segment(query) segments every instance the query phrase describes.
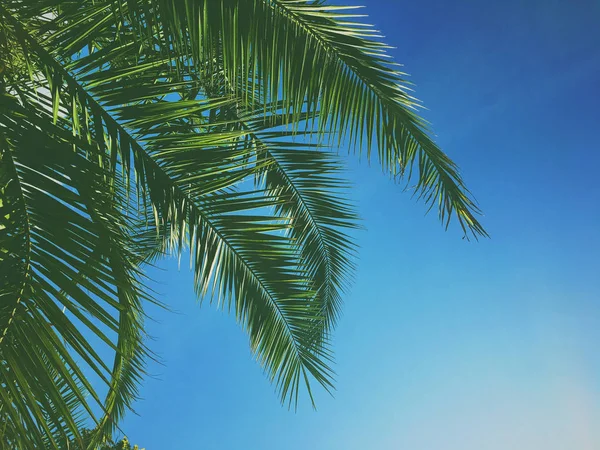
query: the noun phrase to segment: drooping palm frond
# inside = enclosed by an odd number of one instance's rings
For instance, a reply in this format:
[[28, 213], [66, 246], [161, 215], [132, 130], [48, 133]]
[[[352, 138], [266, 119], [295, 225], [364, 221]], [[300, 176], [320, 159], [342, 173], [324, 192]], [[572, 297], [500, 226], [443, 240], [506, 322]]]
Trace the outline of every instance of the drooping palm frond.
[[382, 43], [379, 34], [366, 24], [356, 21], [355, 7], [328, 5], [310, 0], [191, 0], [179, 2], [154, 0], [147, 2], [133, 2], [128, 18], [147, 34], [153, 38], [146, 45], [155, 44], [170, 51], [164, 53], [173, 57], [179, 70], [187, 69], [181, 61], [191, 62], [196, 73], [216, 72], [209, 62], [222, 60], [222, 69], [234, 92], [249, 101], [258, 84], [271, 102], [281, 99], [282, 109], [294, 115], [305, 113], [319, 114], [319, 131], [338, 134], [338, 143], [345, 139], [358, 151], [366, 147], [368, 156], [375, 145], [382, 168], [395, 176], [410, 175], [415, 167], [417, 181], [413, 187], [414, 192], [431, 206], [437, 206], [441, 219], [447, 227], [452, 216], [456, 216], [462, 229], [476, 237], [487, 235], [476, 217], [479, 210], [467, 191], [456, 166], [441, 150], [430, 137], [427, 124], [415, 113], [420, 104], [411, 94], [403, 72], [387, 57], [388, 46]]
[[321, 324], [322, 332], [327, 333], [333, 329], [341, 310], [341, 294], [347, 287], [354, 268], [355, 247], [345, 230], [357, 228], [357, 217], [352, 205], [344, 200], [348, 189], [348, 183], [339, 177], [340, 165], [338, 158], [332, 153], [319, 151], [320, 145], [310, 143], [310, 128], [304, 131], [279, 129], [275, 132], [271, 127], [288, 120], [280, 115], [271, 115], [266, 118], [246, 113], [236, 115], [236, 126], [250, 131], [244, 143], [254, 149], [257, 160], [268, 162], [263, 170], [258, 172], [259, 182], [263, 182], [269, 191], [285, 200], [278, 207], [281, 214], [293, 218], [294, 225], [290, 230], [290, 237], [300, 243], [303, 257], [314, 284], [315, 301], [320, 304], [323, 320]]
[[[93, 158], [98, 150], [80, 137], [65, 132], [59, 121], [53, 125], [50, 104], [29, 103], [25, 94], [21, 100], [5, 93], [0, 99], [0, 137], [2, 148], [3, 215], [9, 219], [0, 233], [2, 253], [0, 286], [2, 294], [2, 332], [0, 340], [0, 358], [3, 362], [0, 384], [1, 409], [13, 434], [29, 443], [24, 448], [43, 448], [42, 443], [48, 441], [53, 448], [62, 448], [73, 436], [77, 439], [81, 413], [94, 420], [95, 411], [106, 412], [97, 437], [100, 441], [110, 433], [126, 408], [135, 397], [137, 379], [143, 374], [144, 349], [140, 301], [148, 296], [142, 292], [133, 249], [119, 210], [119, 188], [114, 182], [112, 186], [106, 182], [106, 173]], [[116, 352], [112, 369], [88, 342], [92, 334]], [[104, 402], [90, 383], [88, 371], [106, 382], [108, 393]], [[43, 103], [44, 94], [39, 92], [37, 96]]]

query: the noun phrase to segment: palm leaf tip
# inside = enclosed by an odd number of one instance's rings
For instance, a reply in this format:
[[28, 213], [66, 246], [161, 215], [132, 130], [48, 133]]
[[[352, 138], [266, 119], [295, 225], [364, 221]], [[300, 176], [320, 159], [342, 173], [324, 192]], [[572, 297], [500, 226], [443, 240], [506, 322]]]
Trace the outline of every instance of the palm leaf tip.
[[[376, 35], [353, 15], [344, 11], [347, 7], [328, 5], [323, 2], [278, 0], [264, 0], [251, 10], [245, 11], [254, 28], [262, 30], [247, 37], [255, 50], [269, 60], [259, 67], [250, 67], [254, 77], [266, 85], [281, 84], [288, 89], [279, 93], [283, 103], [292, 108], [300, 108], [297, 97], [307, 100], [301, 106], [303, 114], [320, 116], [320, 131], [323, 135], [332, 131], [339, 136], [339, 144], [345, 140], [358, 152], [365, 152], [371, 158], [371, 149], [377, 146], [377, 156], [384, 169], [395, 176], [415, 168], [418, 176], [417, 191], [419, 197], [437, 208], [443, 223], [447, 226], [450, 216], [455, 216], [467, 236], [488, 236], [477, 218], [480, 212], [466, 188], [456, 167], [427, 134], [428, 124], [414, 112], [421, 105], [411, 93], [404, 75], [389, 59], [387, 48]], [[270, 51], [263, 35], [293, 44], [277, 53]]]

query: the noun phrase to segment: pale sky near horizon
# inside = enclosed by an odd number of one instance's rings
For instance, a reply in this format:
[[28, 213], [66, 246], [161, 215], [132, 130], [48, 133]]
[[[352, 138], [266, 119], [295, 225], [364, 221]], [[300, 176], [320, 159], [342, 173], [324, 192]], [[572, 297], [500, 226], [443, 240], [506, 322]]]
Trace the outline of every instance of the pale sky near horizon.
[[146, 380], [135, 408], [139, 416], [128, 414], [122, 426], [132, 441], [149, 450], [193, 449], [214, 450], [600, 450], [600, 243], [600, 146], [597, 137], [600, 126], [600, 1], [509, 0], [502, 2], [420, 0], [362, 0], [368, 20], [386, 35], [386, 42], [396, 47], [391, 53], [410, 75], [442, 148], [458, 162], [468, 185], [486, 214], [482, 219], [492, 239], [464, 242], [458, 229], [443, 230], [433, 213], [424, 217], [425, 208], [382, 175], [375, 162], [369, 167], [349, 157], [349, 176], [356, 187], [352, 192], [367, 230], [355, 233], [361, 249], [355, 283], [345, 301], [344, 314], [335, 335], [337, 390], [333, 398], [319, 391], [316, 412], [304, 401], [296, 413], [280, 406], [276, 393], [251, 356], [247, 339], [232, 317], [205, 304], [198, 308], [188, 267], [171, 259], [150, 272], [160, 297], [179, 313], [150, 309], [149, 331], [155, 339], [148, 344], [162, 359], [165, 365], [149, 364], [154, 377]]

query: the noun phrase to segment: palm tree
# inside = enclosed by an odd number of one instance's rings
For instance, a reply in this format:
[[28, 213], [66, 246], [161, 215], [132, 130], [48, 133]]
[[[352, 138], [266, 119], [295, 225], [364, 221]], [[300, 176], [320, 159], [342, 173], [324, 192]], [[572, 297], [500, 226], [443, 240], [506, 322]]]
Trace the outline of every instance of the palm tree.
[[[330, 6], [319, 0], [3, 0], [0, 6], [0, 420], [2, 445], [9, 448], [66, 448], [68, 442], [82, 442], [80, 430], [93, 421], [91, 448], [110, 440], [119, 421], [135, 399], [148, 351], [144, 344], [143, 306], [156, 300], [145, 286], [144, 266], [164, 254], [190, 255], [198, 296], [232, 312], [250, 337], [251, 348], [285, 402], [295, 406], [303, 386], [312, 400], [311, 383], [332, 388], [331, 352], [328, 344], [352, 270], [355, 246], [346, 233], [357, 225], [338, 157], [327, 148], [343, 145], [370, 158], [373, 149], [383, 169], [392, 176], [415, 180], [410, 188], [431, 207], [436, 207], [446, 227], [453, 215], [467, 236], [486, 235], [476, 218], [478, 212], [453, 162], [434, 144], [401, 72], [388, 59], [377, 32], [357, 21], [350, 7]], [[111, 350], [111, 361], [102, 356]]]

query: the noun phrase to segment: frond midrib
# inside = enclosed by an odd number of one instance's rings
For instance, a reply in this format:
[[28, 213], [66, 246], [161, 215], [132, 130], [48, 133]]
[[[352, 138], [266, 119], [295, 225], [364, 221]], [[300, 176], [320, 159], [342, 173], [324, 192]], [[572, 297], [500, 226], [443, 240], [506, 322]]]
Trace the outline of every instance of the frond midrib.
[[[235, 118], [244, 130], [248, 132], [248, 136], [254, 141], [255, 145], [265, 151], [274, 162], [276, 168], [282, 177], [287, 181], [298, 201], [303, 211], [306, 215], [316, 231], [318, 243], [325, 260], [326, 295], [331, 297], [331, 289], [335, 289], [333, 278], [333, 271], [329, 246], [324, 238], [321, 226], [315, 218], [310, 207], [306, 203], [304, 198], [300, 191], [296, 186], [294, 182], [275, 155], [270, 151], [269, 147], [256, 133], [252, 128], [247, 125], [245, 120], [235, 113]], [[231, 89], [232, 85], [224, 73], [225, 83], [234, 97], [242, 104], [247, 104], [243, 94], [236, 89]], [[328, 303], [332, 303], [334, 299], [330, 298]]]
[[[324, 254], [326, 262], [326, 275], [329, 279], [328, 285], [333, 284], [332, 277], [331, 257], [330, 254], [329, 247], [326, 243], [321, 226], [315, 218], [302, 195], [292, 179], [281, 165], [276, 156], [269, 150], [268, 145], [253, 132], [249, 132], [249, 136], [265, 150], [273, 161], [275, 161], [277, 169], [291, 187], [296, 197], [298, 198], [303, 210], [308, 217], [311, 224], [313, 224], [318, 236], [319, 246]], [[246, 125], [242, 119], [239, 119], [242, 126], [246, 127]]]
[[21, 183], [11, 150], [8, 147], [5, 152], [9, 160], [9, 165], [13, 173], [15, 182], [17, 183], [19, 195], [19, 201], [21, 204], [25, 217], [26, 252], [25, 260], [24, 264], [25, 268], [21, 284], [21, 287], [17, 296], [15, 304], [5, 328], [0, 336], [0, 346], [1, 346], [7, 334], [9, 329], [14, 321], [15, 316], [21, 302], [27, 286], [27, 282], [30, 276], [31, 266], [31, 260], [32, 246], [30, 217]]

